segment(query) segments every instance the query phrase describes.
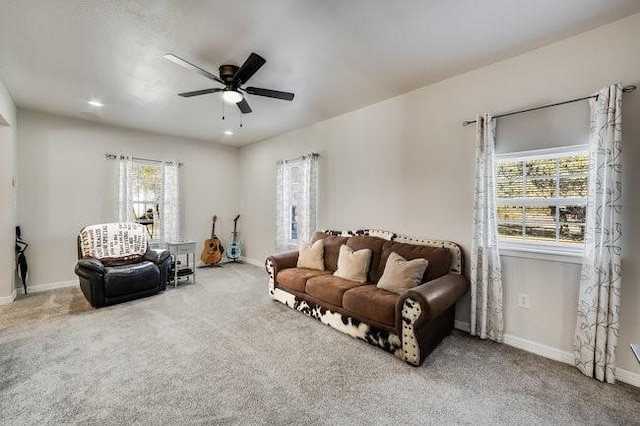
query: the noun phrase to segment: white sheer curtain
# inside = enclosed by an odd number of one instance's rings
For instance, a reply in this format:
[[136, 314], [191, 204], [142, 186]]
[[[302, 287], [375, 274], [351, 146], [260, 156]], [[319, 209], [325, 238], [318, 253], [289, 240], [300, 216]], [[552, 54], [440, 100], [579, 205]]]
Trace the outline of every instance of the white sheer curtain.
[[498, 249], [496, 209], [495, 160], [495, 122], [489, 114], [477, 117], [476, 138], [476, 156], [473, 234], [471, 258], [471, 318], [470, 331], [472, 335], [476, 335], [483, 339], [491, 339], [499, 342], [503, 340], [504, 323], [503, 318], [503, 298], [500, 257]]
[[161, 243], [165, 243], [168, 241], [175, 241], [179, 240], [181, 234], [180, 229], [180, 212], [179, 189], [179, 164], [172, 162], [167, 162], [163, 164], [163, 194], [159, 213], [161, 226]]
[[[300, 240], [309, 240], [317, 228], [317, 197], [318, 175], [318, 154], [312, 153], [298, 158], [277, 163], [277, 175], [276, 182], [277, 186], [276, 205], [276, 251], [280, 252], [295, 249]], [[295, 226], [297, 235], [292, 235], [292, 226]], [[295, 208], [295, 221], [292, 216]]]
[[598, 98], [590, 100], [591, 110], [589, 179], [585, 239], [585, 253], [581, 275], [575, 339], [575, 365], [586, 375], [612, 384], [615, 380], [615, 350], [617, 345], [619, 322], [621, 270], [622, 206], [621, 202], [622, 178], [622, 86], [618, 84], [601, 89], [597, 94]]
[[114, 160], [115, 174], [116, 180], [115, 184], [116, 192], [116, 216], [119, 222], [132, 222], [135, 218], [133, 203], [133, 184], [138, 178], [136, 170], [133, 166], [133, 162], [130, 156], [120, 156]]

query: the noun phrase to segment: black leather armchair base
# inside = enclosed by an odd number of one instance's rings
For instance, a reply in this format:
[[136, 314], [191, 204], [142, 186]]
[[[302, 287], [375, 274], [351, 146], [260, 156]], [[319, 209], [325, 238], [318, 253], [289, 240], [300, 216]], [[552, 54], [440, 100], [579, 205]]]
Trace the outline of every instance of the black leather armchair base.
[[92, 306], [98, 308], [156, 294], [166, 289], [169, 268], [171, 263], [171, 258], [168, 251], [164, 250], [148, 249], [140, 262], [116, 266], [106, 266], [96, 258], [81, 258], [76, 265], [75, 272], [79, 277], [80, 285], [85, 296]]

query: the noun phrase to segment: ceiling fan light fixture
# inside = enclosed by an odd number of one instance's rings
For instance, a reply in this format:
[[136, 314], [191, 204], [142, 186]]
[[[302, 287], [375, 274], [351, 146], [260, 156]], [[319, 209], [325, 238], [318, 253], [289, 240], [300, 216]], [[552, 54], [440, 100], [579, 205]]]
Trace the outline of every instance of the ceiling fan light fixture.
[[222, 95], [224, 100], [229, 103], [238, 103], [243, 100], [243, 95], [239, 92], [235, 90], [224, 90]]
[[247, 114], [253, 112], [246, 99], [243, 93], [270, 98], [292, 101], [294, 97], [293, 93], [255, 87], [242, 88], [252, 77], [267, 61], [253, 51], [240, 67], [228, 64], [224, 64], [219, 67], [219, 76], [211, 73], [172, 54], [165, 54], [165, 58], [186, 69], [197, 73], [211, 80], [221, 83], [224, 87], [216, 87], [182, 93], [178, 95], [185, 98], [222, 92], [222, 97], [223, 103], [235, 104], [242, 114]]

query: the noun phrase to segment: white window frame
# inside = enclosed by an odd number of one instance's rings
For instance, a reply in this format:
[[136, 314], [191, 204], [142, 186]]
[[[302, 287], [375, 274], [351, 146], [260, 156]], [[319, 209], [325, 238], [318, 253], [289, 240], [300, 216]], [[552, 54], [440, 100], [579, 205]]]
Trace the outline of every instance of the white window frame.
[[[516, 241], [504, 238], [498, 235], [498, 242], [501, 255], [559, 261], [569, 263], [581, 263], [584, 252], [584, 244], [576, 244], [557, 242], [548, 242]], [[570, 146], [514, 152], [496, 155], [496, 185], [499, 162], [506, 160], [515, 162], [554, 158], [588, 153], [589, 145], [574, 145]], [[541, 201], [556, 205], [563, 204], [569, 205], [582, 204], [586, 205], [588, 197], [575, 197], [569, 198], [556, 197], [552, 198], [534, 198], [496, 199], [497, 205], [523, 206], [530, 205], [540, 205]], [[558, 169], [555, 174], [549, 177], [556, 180], [556, 185], [559, 185]], [[558, 216], [557, 216], [554, 225], [558, 223]], [[556, 209], [556, 214], [559, 215], [559, 209]]]

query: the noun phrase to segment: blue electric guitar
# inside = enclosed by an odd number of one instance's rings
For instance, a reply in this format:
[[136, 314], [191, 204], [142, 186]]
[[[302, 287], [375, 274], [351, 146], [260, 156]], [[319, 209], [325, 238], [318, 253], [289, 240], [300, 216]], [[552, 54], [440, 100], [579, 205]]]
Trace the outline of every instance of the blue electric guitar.
[[234, 220], [234, 229], [227, 248], [227, 256], [230, 260], [234, 261], [238, 260], [241, 256], [241, 250], [240, 243], [238, 237], [237, 226], [237, 222], [240, 216], [238, 214]]

